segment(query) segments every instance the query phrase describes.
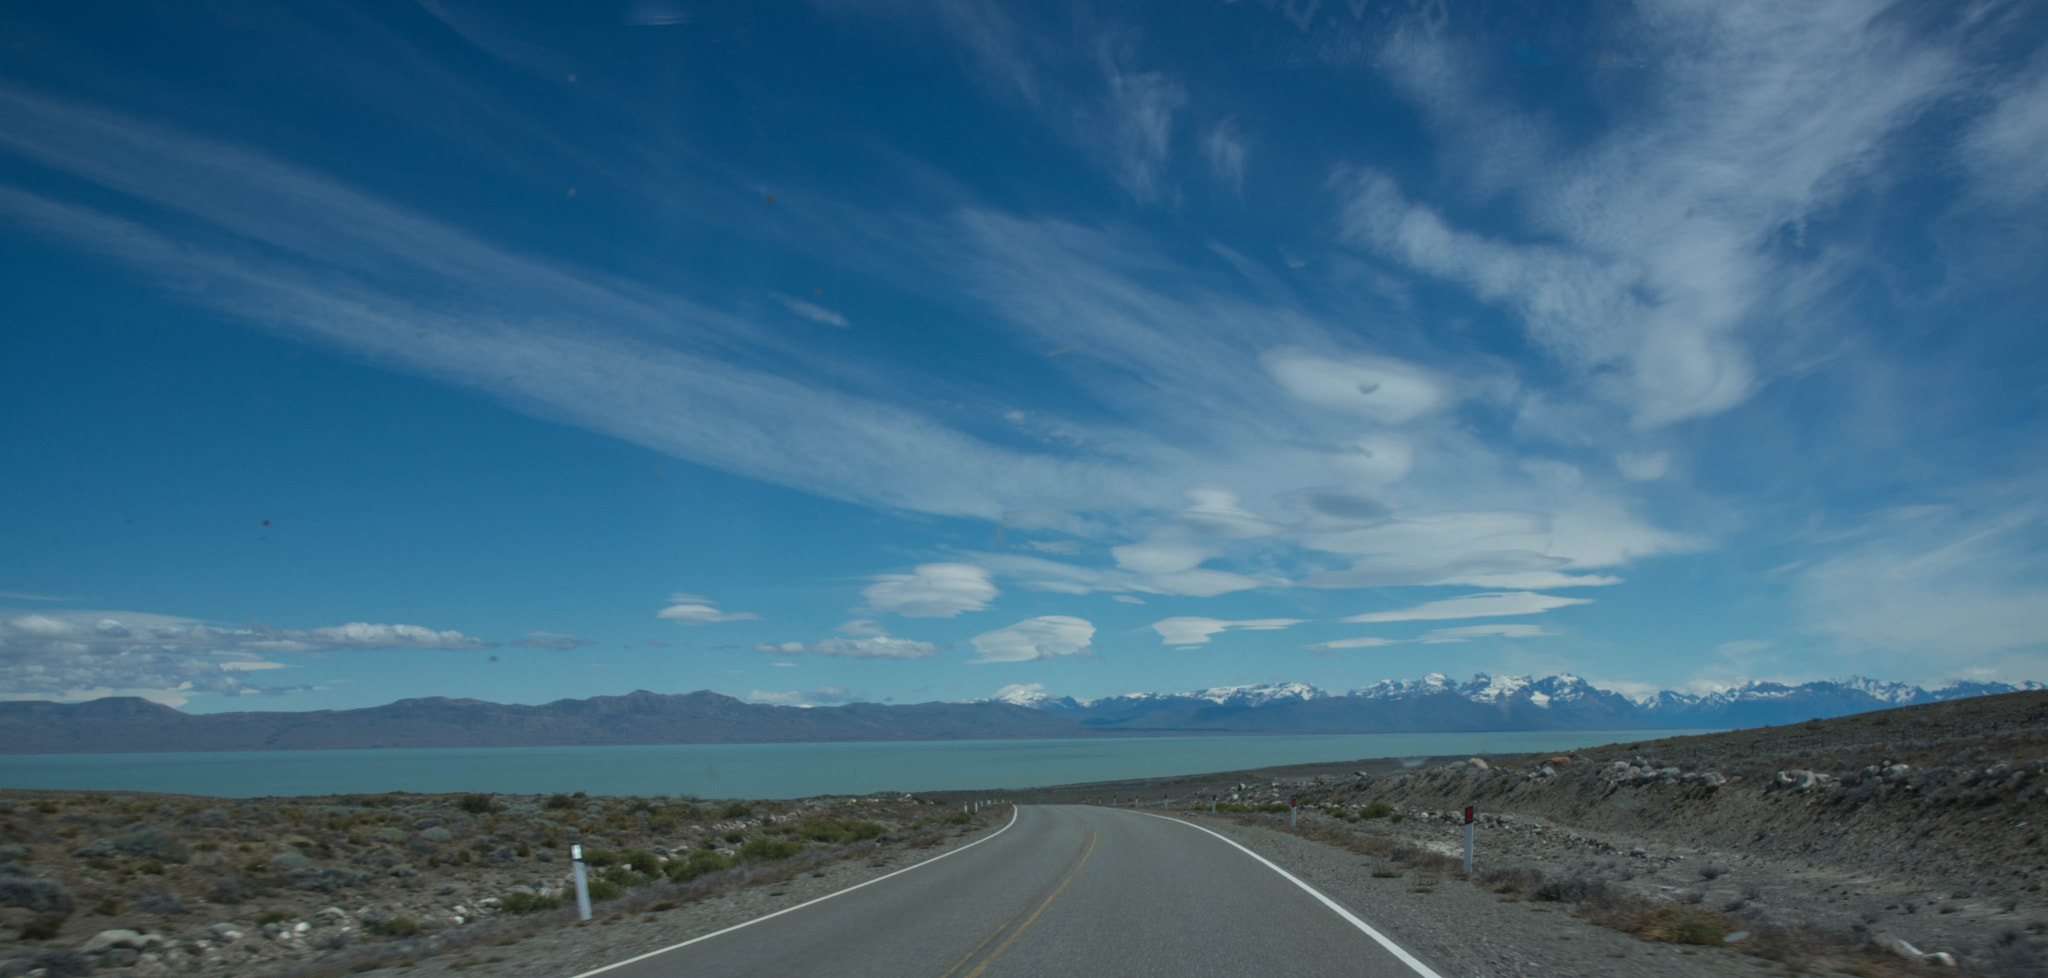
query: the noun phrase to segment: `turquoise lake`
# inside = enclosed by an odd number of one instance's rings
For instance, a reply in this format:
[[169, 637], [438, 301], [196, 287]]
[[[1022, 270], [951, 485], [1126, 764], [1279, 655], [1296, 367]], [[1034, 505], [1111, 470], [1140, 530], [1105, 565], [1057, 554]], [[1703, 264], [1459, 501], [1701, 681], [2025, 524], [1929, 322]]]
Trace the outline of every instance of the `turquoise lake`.
[[1025, 740], [299, 751], [0, 756], [0, 787], [155, 792], [237, 797], [384, 792], [388, 791], [542, 793], [584, 791], [594, 794], [766, 798], [1031, 786], [1167, 776], [1290, 764], [1436, 755], [1548, 751], [1682, 735], [1702, 731], [1634, 730]]

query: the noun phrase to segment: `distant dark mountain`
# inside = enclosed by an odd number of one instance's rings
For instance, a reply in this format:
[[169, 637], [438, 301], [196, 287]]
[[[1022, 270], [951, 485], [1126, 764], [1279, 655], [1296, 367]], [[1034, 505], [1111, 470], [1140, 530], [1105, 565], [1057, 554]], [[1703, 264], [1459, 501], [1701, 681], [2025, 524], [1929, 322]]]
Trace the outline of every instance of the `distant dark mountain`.
[[1542, 678], [1477, 676], [1463, 684], [1434, 673], [1421, 679], [1383, 682], [1338, 694], [1297, 683], [1225, 687], [1182, 693], [1138, 693], [1087, 701], [1025, 693], [969, 703], [872, 704], [803, 708], [751, 704], [709, 690], [671, 696], [646, 692], [528, 706], [443, 698], [411, 699], [373, 708], [339, 711], [190, 714], [137, 698], [118, 697], [73, 704], [32, 701], [0, 702], [0, 753], [24, 754], [428, 747], [478, 747], [1049, 738], [1132, 735], [1244, 733], [1248, 734], [1731, 728], [1781, 724], [1900, 706], [2045, 687], [2040, 684], [1957, 682], [1935, 689], [1856, 678], [1791, 685], [1755, 681], [1700, 695], [1666, 691], [1634, 699], [1567, 674]]
[[468, 699], [412, 699], [372, 708], [338, 711], [189, 714], [138, 698], [118, 697], [73, 704], [30, 701], [0, 702], [0, 752], [12, 754], [323, 749], [414, 747], [477, 747], [1044, 738], [1101, 735], [1072, 719], [1004, 703], [856, 704], [832, 707], [800, 708], [750, 704], [709, 690], [671, 696], [638, 691], [627, 695], [562, 700], [540, 706], [506, 705]]

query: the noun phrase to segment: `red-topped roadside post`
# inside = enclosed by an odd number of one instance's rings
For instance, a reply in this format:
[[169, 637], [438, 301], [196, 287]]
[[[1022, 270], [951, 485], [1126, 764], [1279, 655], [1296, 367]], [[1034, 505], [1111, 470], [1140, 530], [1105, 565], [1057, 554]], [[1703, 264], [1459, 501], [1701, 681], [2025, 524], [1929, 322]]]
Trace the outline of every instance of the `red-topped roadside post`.
[[1475, 810], [1473, 806], [1466, 806], [1464, 810], [1464, 850], [1463, 869], [1465, 874], [1469, 876], [1473, 870], [1474, 848], [1474, 832]]

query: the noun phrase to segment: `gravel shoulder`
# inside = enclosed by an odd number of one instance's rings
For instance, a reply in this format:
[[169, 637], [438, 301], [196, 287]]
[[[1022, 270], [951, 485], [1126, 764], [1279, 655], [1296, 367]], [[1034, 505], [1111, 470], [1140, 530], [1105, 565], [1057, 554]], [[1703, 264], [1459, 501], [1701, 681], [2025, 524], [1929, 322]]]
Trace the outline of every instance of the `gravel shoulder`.
[[1580, 919], [1561, 904], [1525, 901], [1520, 895], [1495, 894], [1483, 886], [1425, 870], [1407, 869], [1398, 877], [1374, 877], [1373, 858], [1257, 825], [1242, 825], [1229, 818], [1187, 814], [1186, 819], [1231, 838], [1320, 890], [1449, 978], [1580, 975], [1596, 978], [1632, 978], [1648, 974], [1693, 978], [1751, 978], [1762, 971], [1758, 960], [1728, 948], [1699, 948], [1644, 941]]

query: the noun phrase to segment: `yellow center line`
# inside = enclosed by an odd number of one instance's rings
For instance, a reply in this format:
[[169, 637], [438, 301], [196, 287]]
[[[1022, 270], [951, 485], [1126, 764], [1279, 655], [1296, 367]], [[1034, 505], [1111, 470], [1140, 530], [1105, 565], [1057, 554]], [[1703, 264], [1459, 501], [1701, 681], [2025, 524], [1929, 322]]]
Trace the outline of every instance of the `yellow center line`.
[[1097, 842], [1095, 828], [1091, 825], [1089, 829], [1089, 845], [1081, 860], [1045, 901], [994, 950], [972, 971], [963, 978], [977, 978], [1029, 927], [1081, 870], [1091, 856]]
[[1023, 913], [1024, 907], [1021, 907], [1008, 918], [943, 974], [939, 978], [949, 978], [978, 953], [981, 949], [1003, 933], [1010, 923]]

